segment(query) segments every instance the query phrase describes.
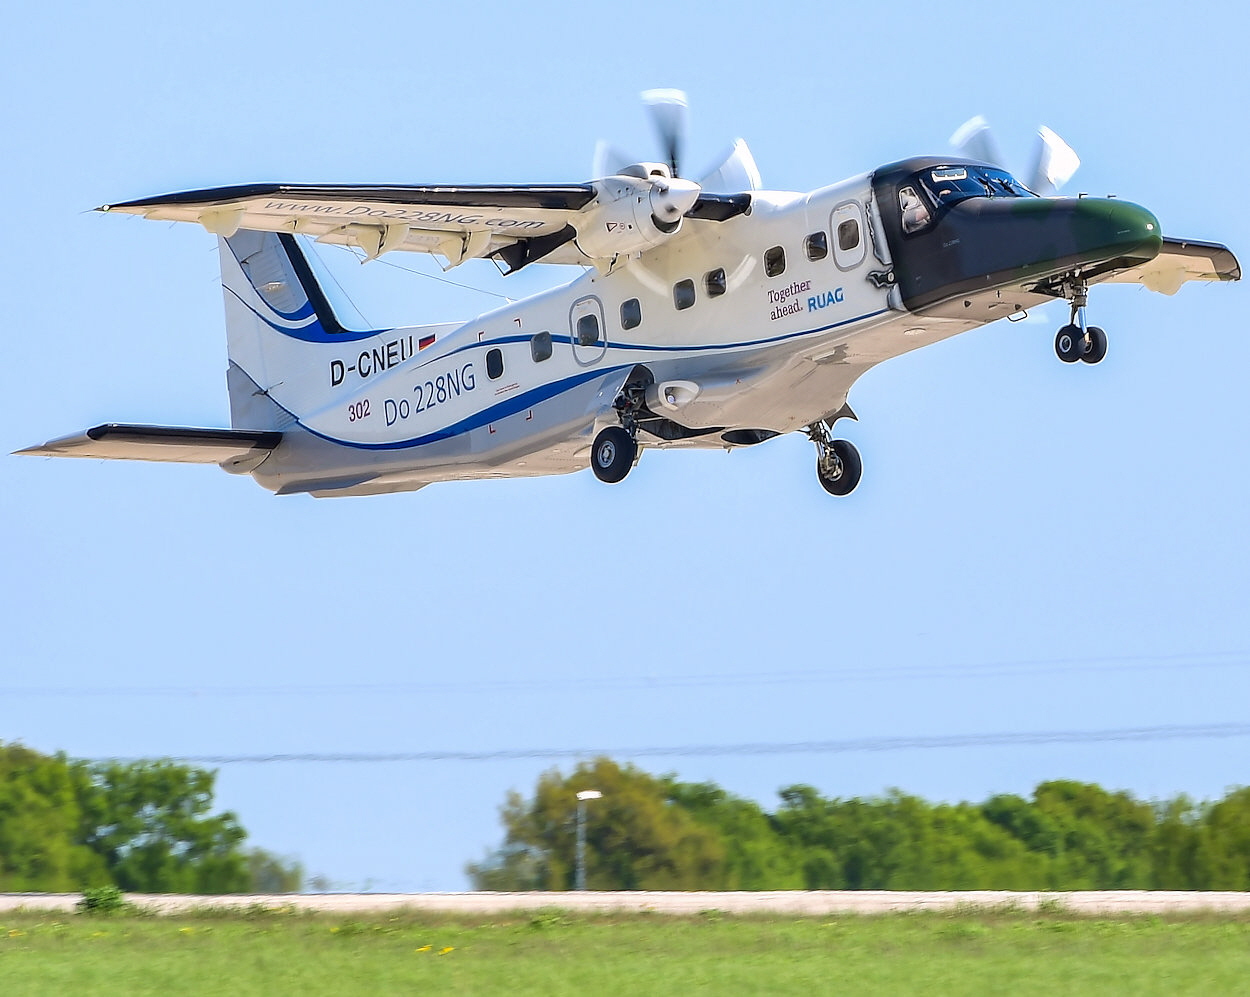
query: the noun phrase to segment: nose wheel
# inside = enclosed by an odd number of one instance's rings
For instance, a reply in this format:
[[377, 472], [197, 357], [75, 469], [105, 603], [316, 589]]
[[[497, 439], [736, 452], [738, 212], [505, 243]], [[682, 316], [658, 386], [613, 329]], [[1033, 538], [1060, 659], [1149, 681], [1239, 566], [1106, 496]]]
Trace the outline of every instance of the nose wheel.
[[1071, 304], [1070, 322], [1058, 331], [1054, 344], [1056, 355], [1065, 363], [1085, 362], [1091, 364], [1099, 363], [1107, 354], [1108, 340], [1106, 333], [1100, 327], [1086, 325], [1087, 286], [1082, 280], [1068, 282], [1067, 289]]
[[858, 451], [852, 443], [843, 439], [833, 439], [831, 425], [823, 420], [807, 428], [807, 435], [817, 448], [816, 472], [819, 482], [826, 492], [835, 496], [849, 495], [857, 486], [862, 475], [862, 460]]

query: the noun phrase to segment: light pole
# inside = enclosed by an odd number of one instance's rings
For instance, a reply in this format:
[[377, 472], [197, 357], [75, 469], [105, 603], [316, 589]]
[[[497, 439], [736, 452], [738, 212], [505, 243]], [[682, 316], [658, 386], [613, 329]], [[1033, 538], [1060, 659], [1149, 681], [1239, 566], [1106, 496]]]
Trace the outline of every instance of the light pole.
[[585, 870], [585, 821], [586, 801], [601, 798], [603, 794], [596, 790], [583, 790], [576, 794], [578, 802], [577, 817], [576, 874], [576, 891], [586, 891]]

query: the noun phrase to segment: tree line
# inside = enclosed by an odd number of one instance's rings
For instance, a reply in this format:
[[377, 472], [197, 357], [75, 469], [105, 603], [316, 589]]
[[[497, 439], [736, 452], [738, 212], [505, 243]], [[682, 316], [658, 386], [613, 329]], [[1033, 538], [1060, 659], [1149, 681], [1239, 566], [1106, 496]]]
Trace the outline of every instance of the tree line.
[[215, 773], [165, 760], [126, 762], [95, 762], [42, 754], [18, 744], [0, 744], [0, 892], [73, 892], [107, 886], [143, 893], [271, 893], [296, 891], [302, 886], [303, 872], [300, 865], [257, 848], [245, 848], [246, 833], [233, 812], [211, 814]]
[[779, 790], [780, 804], [772, 813], [711, 783], [687, 783], [601, 758], [579, 765], [568, 777], [553, 769], [541, 776], [532, 798], [511, 792], [500, 812], [506, 833], [501, 848], [465, 868], [476, 888], [490, 890], [561, 890], [574, 888], [577, 792], [591, 788], [604, 795], [585, 804], [586, 878], [588, 889], [664, 890], [896, 889], [901, 890], [1062, 890], [1105, 889], [1250, 890], [1250, 788], [1235, 789], [1216, 802], [1197, 802], [1185, 796], [1150, 802], [1092, 784], [1061, 780], [1040, 783], [1029, 798], [1003, 793], [980, 803], [937, 804], [894, 790], [875, 798], [826, 798], [810, 786], [796, 785]]

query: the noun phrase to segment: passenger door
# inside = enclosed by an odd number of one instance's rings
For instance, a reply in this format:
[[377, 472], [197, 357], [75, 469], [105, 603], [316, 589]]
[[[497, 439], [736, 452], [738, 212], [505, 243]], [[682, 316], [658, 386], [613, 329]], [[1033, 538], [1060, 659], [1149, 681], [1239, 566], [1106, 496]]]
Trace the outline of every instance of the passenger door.
[[580, 366], [591, 366], [603, 357], [606, 351], [606, 339], [602, 304], [596, 296], [586, 296], [575, 302], [570, 312], [570, 324], [572, 348], [575, 360]]

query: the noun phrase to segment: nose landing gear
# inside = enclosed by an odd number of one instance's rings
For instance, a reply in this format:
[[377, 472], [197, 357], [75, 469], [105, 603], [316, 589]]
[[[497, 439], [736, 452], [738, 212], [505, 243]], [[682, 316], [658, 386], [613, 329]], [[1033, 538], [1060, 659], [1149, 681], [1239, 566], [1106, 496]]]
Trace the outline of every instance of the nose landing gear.
[[829, 422], [821, 420], [807, 427], [805, 432], [817, 449], [816, 471], [819, 482], [826, 492], [835, 496], [844, 496], [850, 494], [858, 484], [862, 475], [862, 460], [857, 449], [847, 440], [832, 438], [832, 428]]
[[1071, 301], [1070, 322], [1059, 330], [1055, 339], [1055, 352], [1059, 359], [1067, 364], [1081, 361], [1091, 364], [1099, 363], [1106, 355], [1108, 344], [1107, 334], [1100, 328], [1086, 325], [1087, 285], [1082, 279], [1071, 279], [1064, 283], [1065, 296]]

